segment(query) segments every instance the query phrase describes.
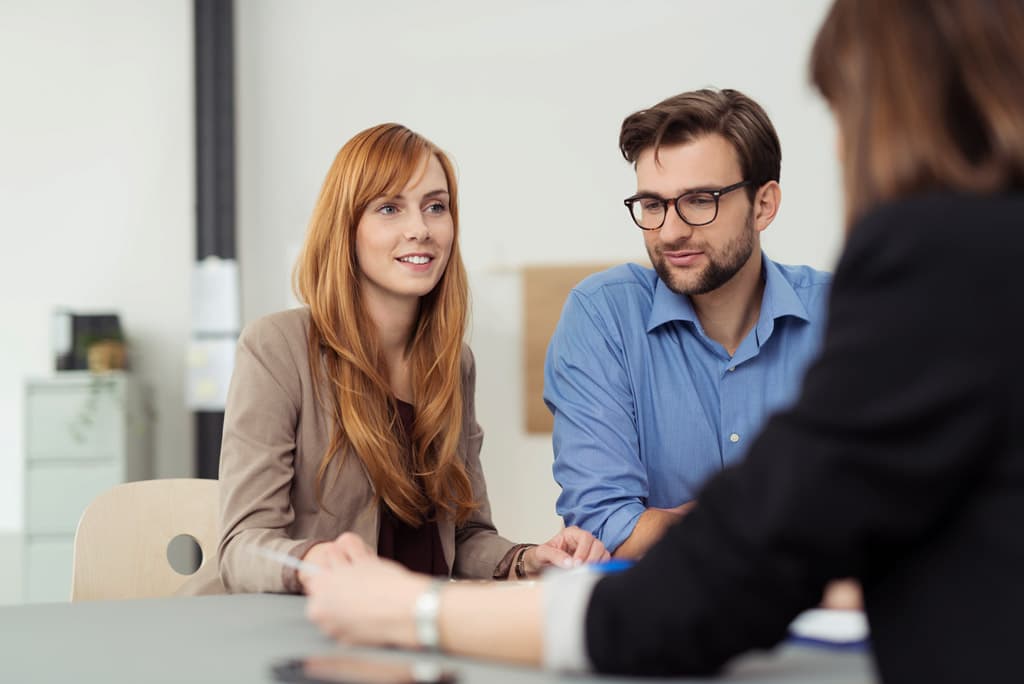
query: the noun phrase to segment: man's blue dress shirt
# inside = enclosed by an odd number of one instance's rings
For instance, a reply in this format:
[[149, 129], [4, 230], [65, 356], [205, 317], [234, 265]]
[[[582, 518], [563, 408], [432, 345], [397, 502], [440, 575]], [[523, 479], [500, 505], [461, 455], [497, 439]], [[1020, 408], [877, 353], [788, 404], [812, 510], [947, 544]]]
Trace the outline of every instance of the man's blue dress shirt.
[[795, 399], [806, 368], [818, 350], [824, 327], [830, 275], [808, 267], [780, 265], [764, 257], [765, 288], [758, 321], [732, 357], [704, 332], [688, 297], [670, 291], [653, 270], [629, 263], [586, 278], [570, 294], [546, 354], [544, 400], [553, 414], [554, 477], [562, 488], [556, 507], [567, 525], [576, 525], [593, 533], [612, 551], [626, 540], [646, 507], [671, 508], [693, 499], [705, 479], [740, 457], [769, 414], [788, 406]]

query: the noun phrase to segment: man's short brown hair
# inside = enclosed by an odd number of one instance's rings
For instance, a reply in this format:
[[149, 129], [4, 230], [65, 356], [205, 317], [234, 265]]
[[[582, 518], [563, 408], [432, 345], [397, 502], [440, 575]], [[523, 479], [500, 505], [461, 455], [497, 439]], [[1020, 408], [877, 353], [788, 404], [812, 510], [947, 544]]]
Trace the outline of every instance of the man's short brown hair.
[[764, 183], [780, 179], [781, 149], [777, 133], [763, 108], [741, 92], [729, 89], [722, 90], [702, 89], [673, 96], [649, 108], [630, 114], [622, 123], [619, 145], [625, 159], [634, 164], [641, 153], [647, 149], [690, 142], [703, 135], [718, 134], [725, 138], [736, 150], [744, 180], [752, 181], [747, 193], [751, 198]]

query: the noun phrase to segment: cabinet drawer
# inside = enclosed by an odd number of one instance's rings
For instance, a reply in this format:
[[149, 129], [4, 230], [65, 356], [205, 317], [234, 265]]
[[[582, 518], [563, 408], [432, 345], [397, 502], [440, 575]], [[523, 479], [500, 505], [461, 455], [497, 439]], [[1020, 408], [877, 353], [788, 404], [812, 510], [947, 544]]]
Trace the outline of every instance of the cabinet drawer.
[[123, 446], [123, 389], [121, 383], [108, 379], [98, 379], [93, 383], [85, 382], [71, 385], [29, 386], [26, 395], [26, 455], [29, 460], [48, 459], [84, 459], [105, 458], [119, 453]]
[[96, 496], [124, 480], [122, 468], [117, 462], [76, 465], [62, 465], [38, 464], [30, 466], [26, 474], [26, 508], [25, 529], [28, 534], [74, 534], [79, 519], [85, 508]]
[[73, 555], [73, 537], [41, 538], [30, 538], [26, 539], [24, 569], [25, 601], [30, 603], [47, 602], [70, 601]]

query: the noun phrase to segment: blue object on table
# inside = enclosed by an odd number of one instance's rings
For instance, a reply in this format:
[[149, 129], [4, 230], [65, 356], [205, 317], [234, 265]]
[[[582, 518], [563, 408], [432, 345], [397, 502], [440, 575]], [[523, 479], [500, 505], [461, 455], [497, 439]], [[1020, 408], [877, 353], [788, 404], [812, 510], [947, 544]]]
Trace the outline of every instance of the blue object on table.
[[609, 574], [623, 571], [635, 565], [635, 561], [624, 559], [612, 559], [612, 560], [591, 564], [594, 570], [603, 574]]

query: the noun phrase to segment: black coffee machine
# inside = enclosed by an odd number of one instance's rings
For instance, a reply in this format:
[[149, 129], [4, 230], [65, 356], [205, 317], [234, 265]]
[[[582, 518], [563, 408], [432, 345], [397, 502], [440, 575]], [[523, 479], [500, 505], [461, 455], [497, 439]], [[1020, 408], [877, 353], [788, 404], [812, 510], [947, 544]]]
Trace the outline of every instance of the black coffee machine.
[[56, 310], [54, 314], [53, 344], [54, 348], [56, 370], [88, 370], [88, 349], [92, 344], [102, 341], [123, 341], [123, 336], [118, 315], [113, 313], [75, 313], [65, 310]]

